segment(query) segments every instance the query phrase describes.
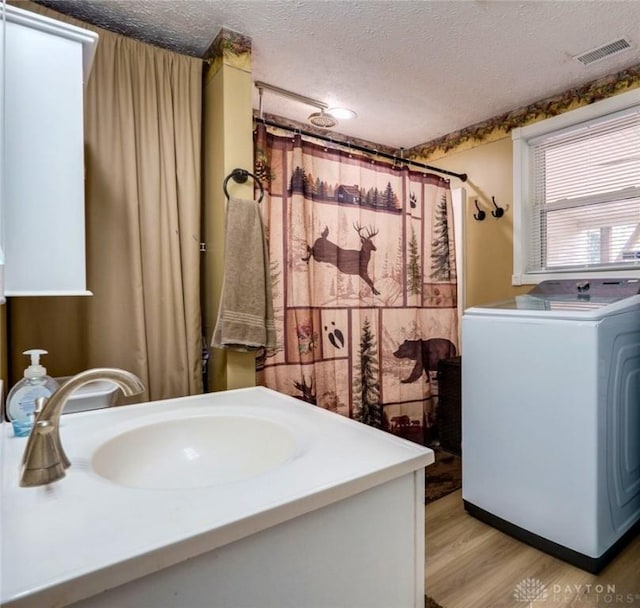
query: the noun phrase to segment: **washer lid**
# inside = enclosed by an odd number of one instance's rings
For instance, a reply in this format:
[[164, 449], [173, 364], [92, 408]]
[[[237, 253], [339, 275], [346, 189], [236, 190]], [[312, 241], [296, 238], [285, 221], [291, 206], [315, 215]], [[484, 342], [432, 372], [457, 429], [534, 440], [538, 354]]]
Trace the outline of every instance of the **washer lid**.
[[528, 294], [516, 296], [515, 298], [499, 302], [467, 309], [464, 314], [501, 315], [519, 315], [523, 316], [581, 320], [596, 320], [608, 315], [632, 309], [640, 309], [640, 279], [602, 280], [604, 279], [576, 281], [572, 280], [545, 281], [534, 287]]
[[587, 301], [591, 299], [611, 302], [640, 293], [640, 279], [632, 278], [624, 279], [580, 279], [576, 280], [570, 279], [543, 281], [536, 285], [529, 291], [529, 295], [561, 297], [565, 297], [572, 301], [576, 297]]

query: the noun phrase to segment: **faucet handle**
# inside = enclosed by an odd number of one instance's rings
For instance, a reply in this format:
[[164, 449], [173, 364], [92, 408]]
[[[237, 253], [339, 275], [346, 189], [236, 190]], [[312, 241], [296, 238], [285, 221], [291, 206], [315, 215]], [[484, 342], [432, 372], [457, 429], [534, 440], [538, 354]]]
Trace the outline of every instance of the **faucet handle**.
[[23, 462], [20, 486], [27, 487], [46, 484], [59, 479], [65, 476], [65, 468], [62, 462], [55, 440], [55, 425], [49, 420], [40, 420], [35, 423], [29, 439]]
[[[71, 464], [63, 448], [59, 438], [59, 432], [58, 428], [59, 422], [50, 418], [41, 419], [46, 404], [50, 397], [37, 397], [35, 404], [34, 417], [34, 427], [38, 426], [40, 434], [46, 434], [52, 432], [56, 433], [51, 439], [54, 447], [59, 457], [59, 461], [64, 469], [70, 468]], [[23, 462], [26, 463], [30, 453], [30, 446], [32, 442], [27, 444], [23, 457]]]

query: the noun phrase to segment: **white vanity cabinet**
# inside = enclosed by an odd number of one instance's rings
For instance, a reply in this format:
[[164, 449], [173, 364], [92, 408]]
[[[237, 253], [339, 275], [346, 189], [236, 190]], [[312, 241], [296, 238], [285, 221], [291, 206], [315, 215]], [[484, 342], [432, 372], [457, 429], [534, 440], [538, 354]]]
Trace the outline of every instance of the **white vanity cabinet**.
[[[64, 479], [39, 488], [19, 487], [19, 469], [27, 438], [13, 438], [9, 422], [0, 426], [5, 435], [0, 522], [3, 526], [0, 604], [6, 608], [340, 608], [422, 608], [424, 604], [424, 468], [435, 461], [432, 450], [261, 386], [85, 412], [61, 417], [61, 438], [72, 465]], [[118, 456], [102, 451], [116, 447]]]
[[399, 478], [185, 561], [73, 604], [68, 608], [204, 608], [422, 608], [424, 601], [424, 470]]
[[4, 256], [4, 291], [7, 296], [42, 295], [86, 295], [84, 197], [83, 96], [98, 36], [91, 32], [27, 11], [7, 5], [4, 25], [4, 114], [2, 212]]

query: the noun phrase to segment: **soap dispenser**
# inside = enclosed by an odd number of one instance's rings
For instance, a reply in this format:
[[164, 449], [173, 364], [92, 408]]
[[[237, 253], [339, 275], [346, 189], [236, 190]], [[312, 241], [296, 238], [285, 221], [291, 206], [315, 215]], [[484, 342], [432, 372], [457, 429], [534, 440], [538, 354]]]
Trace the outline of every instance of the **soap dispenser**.
[[29, 436], [34, 420], [34, 414], [36, 406], [36, 400], [41, 397], [49, 398], [59, 387], [58, 383], [46, 373], [47, 369], [40, 364], [40, 356], [48, 353], [44, 349], [30, 349], [22, 353], [31, 357], [31, 365], [24, 370], [24, 377], [10, 391], [7, 397], [7, 417], [11, 421], [16, 438]]

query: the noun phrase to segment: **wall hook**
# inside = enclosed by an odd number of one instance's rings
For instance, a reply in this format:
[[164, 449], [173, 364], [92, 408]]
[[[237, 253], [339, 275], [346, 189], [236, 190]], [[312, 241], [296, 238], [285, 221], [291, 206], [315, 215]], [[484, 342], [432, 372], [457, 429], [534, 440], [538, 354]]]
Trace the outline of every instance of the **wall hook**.
[[496, 210], [492, 210], [491, 213], [493, 217], [498, 218], [502, 217], [504, 214], [504, 209], [496, 204], [494, 195], [493, 197], [492, 195], [492, 202]]
[[479, 200], [475, 199], [475, 206], [478, 212], [477, 215], [475, 212], [473, 215], [474, 219], [478, 221], [482, 221], [485, 219], [486, 215], [485, 211], [479, 208], [478, 201]]

